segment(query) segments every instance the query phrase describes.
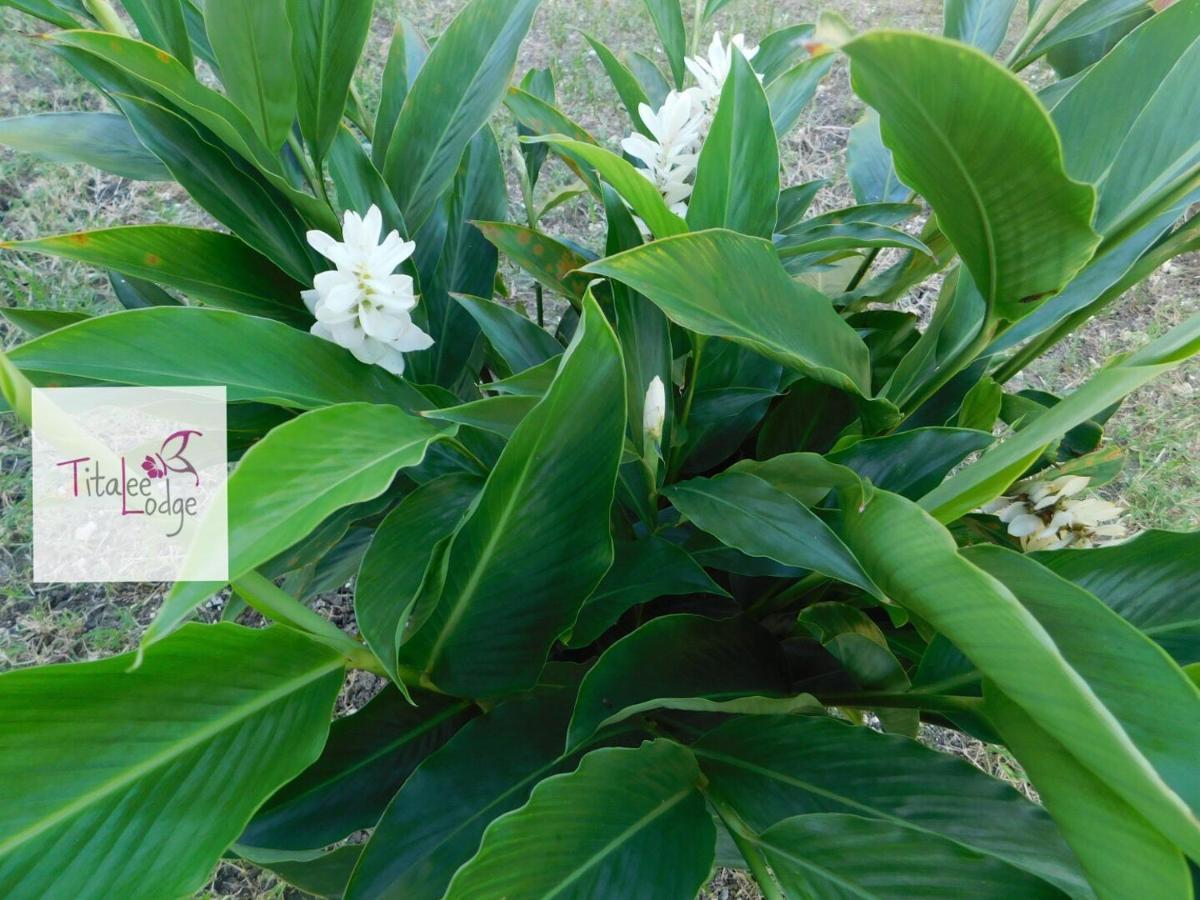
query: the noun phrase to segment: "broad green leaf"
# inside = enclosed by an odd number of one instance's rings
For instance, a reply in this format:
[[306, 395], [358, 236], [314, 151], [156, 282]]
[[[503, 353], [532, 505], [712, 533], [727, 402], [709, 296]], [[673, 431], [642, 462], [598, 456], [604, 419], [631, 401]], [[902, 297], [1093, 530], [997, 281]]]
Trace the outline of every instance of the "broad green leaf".
[[819, 254], [823, 256], [833, 252], [863, 248], [897, 247], [932, 256], [930, 248], [917, 238], [899, 229], [871, 223], [846, 223], [844, 224], [814, 225], [785, 235], [778, 241], [779, 253], [787, 264], [794, 264], [792, 258], [805, 254]]
[[1010, 864], [1045, 879], [1075, 897], [1093, 897], [1072, 854], [1044, 811], [1006, 784], [988, 776], [963, 759], [935, 751], [907, 738], [883, 734], [826, 717], [783, 716], [734, 719], [705, 735], [692, 747], [713, 792], [735, 807], [747, 824], [759, 833], [796, 814], [845, 813], [869, 817], [921, 833], [941, 836], [963, 847]]
[[670, 83], [663, 74], [657, 63], [644, 54], [638, 51], [631, 51], [627, 57], [628, 66], [638, 79], [640, 84], [647, 94], [651, 107], [656, 109], [661, 107], [671, 89]]
[[828, 184], [828, 179], [819, 179], [787, 187], [780, 192], [777, 230], [784, 231], [799, 224], [804, 215], [808, 210], [820, 189]]
[[[510, 87], [505, 97], [505, 104], [516, 119], [519, 127], [519, 137], [522, 147], [535, 147], [540, 145], [528, 143], [527, 139], [535, 136], [566, 135], [575, 140], [593, 144], [598, 143], [586, 130], [564, 114], [550, 102], [517, 87]], [[590, 164], [560, 149], [555, 149], [564, 162], [584, 183], [598, 197], [601, 189], [594, 169]]]
[[661, 537], [652, 535], [636, 541], [617, 541], [615, 545], [613, 565], [583, 606], [566, 642], [571, 646], [585, 646], [598, 638], [625, 612], [635, 606], [663, 596], [674, 596], [698, 593], [729, 596], [685, 550]]
[[264, 316], [307, 328], [311, 321], [298, 296], [303, 286], [236, 237], [211, 230], [169, 225], [143, 225], [118, 227], [22, 241], [0, 242], [0, 248], [17, 251], [31, 251], [77, 260], [172, 287], [208, 304], [258, 316]]
[[466, 474], [449, 474], [428, 482], [406, 496], [378, 527], [362, 563], [355, 586], [354, 605], [356, 622], [366, 642], [394, 680], [399, 681], [396, 666], [397, 633], [408, 605], [415, 596], [436, 543], [452, 533], [481, 487], [480, 479]]
[[285, 850], [317, 849], [341, 840], [354, 831], [374, 826], [393, 795], [423, 760], [443, 745], [473, 715], [470, 702], [426, 694], [420, 695], [416, 707], [397, 689], [389, 688], [374, 697], [360, 711], [334, 721], [320, 758], [267, 799], [238, 839], [239, 846]]
[[915, 429], [883, 437], [861, 440], [846, 448], [826, 455], [829, 460], [852, 469], [878, 487], [915, 500], [933, 490], [951, 470], [972, 453], [991, 445], [992, 434], [971, 429], [932, 427]]
[[[329, 156], [329, 171], [336, 190], [339, 203], [344, 210], [366, 211], [373, 205], [379, 208], [382, 215], [384, 232], [395, 230], [402, 236], [408, 235], [407, 226], [393, 197], [382, 176], [372, 162], [367, 150], [349, 127], [342, 123], [335, 134]], [[417, 271], [412, 257], [401, 266], [400, 271], [412, 275]]]
[[[109, 65], [128, 78], [162, 96], [167, 103], [196, 120], [256, 167], [302, 214], [310, 226], [334, 232], [340, 224], [327, 204], [294, 188], [283, 172], [278, 155], [258, 137], [246, 115], [224, 95], [201, 84], [187, 68], [151, 45], [99, 31], [71, 31], [51, 34], [52, 45], [68, 52], [68, 59], [78, 67], [79, 63], [70, 53], [82, 54]], [[198, 35], [193, 34], [194, 46]]]
[[177, 59], [185, 68], [192, 69], [194, 64], [191, 43], [184, 11], [183, 0], [122, 0], [122, 5], [134, 21], [143, 40], [165, 50]]
[[413, 634], [400, 648], [401, 662], [413, 666], [441, 690], [467, 696], [493, 696], [533, 687], [552, 642], [575, 621], [579, 608], [612, 562], [609, 516], [625, 431], [624, 379], [617, 340], [594, 300], [585, 299], [584, 317], [545, 397], [525, 418], [506, 445], [474, 507], [451, 540], [439, 570], [429, 570], [413, 611]]
[[[233, 103], [241, 109], [270, 150], [277, 151], [283, 145], [295, 119], [297, 108], [297, 74], [292, 67], [292, 27], [288, 19], [287, 0], [205, 0], [204, 15], [207, 33], [220, 68], [222, 84]], [[312, 65], [319, 65], [319, 58], [310, 60]]]
[[670, 486], [663, 492], [684, 516], [725, 544], [751, 556], [766, 557], [788, 566], [813, 570], [855, 586], [879, 598], [880, 593], [848, 548], [819, 517], [798, 500], [770, 483], [751, 474], [734, 471], [710, 479], [697, 478]]
[[584, 32], [585, 38], [600, 60], [631, 120], [637, 130], [651, 137], [652, 133], [648, 130], [641, 117], [640, 106], [644, 104], [652, 109], [658, 108], [651, 105], [650, 99], [634, 74], [603, 42]]
[[715, 829], [697, 785], [702, 777], [689, 750], [669, 740], [656, 740], [636, 749], [610, 748], [588, 753], [576, 771], [541, 781], [524, 806], [494, 822], [484, 833], [478, 853], [456, 873], [447, 891], [447, 900], [487, 897], [532, 897], [583, 898], [636, 896], [652, 884], [655, 897], [691, 900], [708, 877], [714, 858]]
[[867, 572], [887, 595], [951, 640], [979, 670], [1127, 802], [1181, 846], [1195, 853], [1200, 846], [1200, 830], [1191, 811], [1170, 788], [1126, 733], [1112, 711], [1055, 644], [1049, 632], [1007, 587], [960, 555], [950, 534], [916, 505], [894, 494], [879, 491], [865, 504], [846, 503], [841, 535]]
[[688, 227], [695, 231], [710, 228], [724, 228], [759, 237], [771, 238], [777, 219], [779, 190], [779, 157], [774, 130], [770, 127], [771, 111], [766, 96], [756, 74], [739, 50], [733, 48], [730, 74], [725, 82], [715, 116], [700, 152], [694, 188], [687, 212]]
[[6, 786], [0, 815], [0, 891], [8, 898], [182, 896], [201, 888], [223, 852], [262, 801], [316, 758], [327, 735], [333, 702], [343, 681], [341, 656], [283, 627], [252, 631], [235, 625], [190, 626], [147, 652], [141, 666], [130, 672], [133, 653], [98, 661], [24, 669], [0, 675], [0, 703], [5, 721], [22, 725], [7, 730], [0, 755], [0, 778]]
[[856, 898], [860, 900], [968, 896], [982, 898], [1051, 898], [1063, 896], [1056, 887], [997, 859], [985, 857], [944, 838], [881, 821], [848, 814], [801, 815], [784, 820], [750, 841], [762, 852], [789, 898]]
[[1061, 577], [1068, 579], [1098, 598], [1163, 647], [1182, 665], [1200, 662], [1200, 588], [1196, 577], [1200, 559], [1200, 532], [1183, 533], [1152, 530], [1118, 545], [1096, 548], [1089, 553], [1043, 552], [1033, 554], [1032, 558]]
[[837, 489], [857, 495], [869, 490], [853, 470], [831, 462], [816, 453], [795, 452], [780, 454], [764, 460], [744, 459], [730, 467], [730, 473], [736, 473], [753, 475], [794, 498], [806, 506], [815, 506], [832, 490]]
[[660, 239], [687, 232], [686, 222], [670, 210], [658, 190], [630, 163], [620, 156], [606, 149], [587, 142], [556, 135], [523, 139], [529, 142], [545, 142], [599, 172], [601, 178], [613, 187], [645, 223], [650, 232]]
[[406, 18], [401, 17], [393, 32], [381, 81], [381, 89], [377, 113], [374, 125], [372, 146], [373, 161], [376, 167], [382, 169], [395, 124], [410, 87], [415, 80], [429, 52], [429, 47], [418, 29]]
[[548, 332], [517, 312], [496, 302], [466, 295], [457, 295], [454, 299], [471, 315], [479, 326], [488, 342], [512, 373], [518, 373], [545, 362], [561, 354], [564, 348]]
[[731, 2], [731, 0], [707, 0], [704, 7], [703, 14], [703, 19], [706, 21], [710, 19], [723, 8]]
[[451, 184], [462, 156], [473, 136], [486, 122], [504, 95], [514, 66], [517, 51], [540, 0], [470, 0], [437, 41], [408, 92], [391, 136], [383, 171], [411, 230], [418, 230], [433, 211], [442, 193]]
[[462, 396], [475, 396], [474, 392], [467, 384], [479, 367], [480, 329], [472, 317], [454, 298], [455, 293], [490, 297], [496, 282], [498, 253], [472, 223], [477, 219], [494, 219], [503, 216], [507, 206], [505, 177], [496, 140], [490, 129], [483, 128], [472, 138], [448, 197], [446, 221], [447, 233], [436, 271], [422, 282], [423, 295], [420, 310], [426, 318], [426, 329], [436, 341], [431, 348], [410, 355], [413, 380], [440, 385]]
[[[1080, 41], [1120, 26], [1131, 21], [1135, 24], [1155, 12], [1153, 5], [1145, 0], [1086, 0], [1073, 9], [1042, 36], [1013, 66], [1018, 70], [1044, 55], [1052, 53], [1068, 44]], [[1126, 30], [1133, 26], [1126, 24]]]
[[895, 170], [891, 151], [883, 144], [878, 113], [868, 107], [860, 120], [850, 130], [847, 147], [847, 176], [858, 203], [904, 202], [912, 193], [900, 180]]
[[1008, 31], [1010, 20], [1019, 0], [945, 0], [943, 36], [975, 46], [987, 54], [994, 55], [1003, 42]]
[[[337, 345], [277, 322], [227, 311], [180, 307], [154, 307], [95, 317], [14, 348], [10, 357], [22, 370], [43, 375], [42, 381], [53, 381], [56, 376], [80, 377], [119, 384], [155, 386], [225, 384], [229, 401], [252, 400], [303, 409], [363, 400], [397, 404], [410, 409], [424, 408], [430, 404], [407, 383], [375, 366], [364, 365]], [[253, 346], [253, 354], [242, 351]]]
[[781, 138], [789, 134], [799, 120], [804, 109], [815, 95], [819, 83], [831, 69], [837, 57], [827, 54], [804, 59], [772, 81], [765, 90], [770, 106], [771, 118], [776, 135]]
[[485, 386], [488, 391], [501, 394], [542, 398], [548, 390], [560, 365], [562, 353], [534, 366], [507, 378], [490, 382]]
[[13, 325], [31, 337], [37, 337], [92, 317], [84, 312], [17, 308], [0, 308], [0, 315]]
[[317, 160], [323, 159], [340, 126], [356, 66], [362, 53], [373, 12], [373, 0], [285, 0], [288, 21], [291, 27], [291, 52], [296, 94], [296, 109], [301, 132]]
[[424, 760], [395, 796], [376, 827], [346, 894], [352, 900], [367, 898], [395, 898], [401, 900], [440, 900], [455, 870], [475, 853], [485, 828], [498, 817], [524, 803], [537, 782], [566, 768], [573, 756], [563, 750], [563, 739], [575, 692], [575, 685], [539, 688], [533, 695], [505, 703], [467, 723], [447, 744]]
[[1162, 649], [1081, 587], [1059, 577], [1019, 553], [992, 545], [979, 545], [963, 552], [968, 560], [1002, 582], [1037, 619], [1075, 670], [1082, 676], [1172, 791], [1194, 812], [1200, 807], [1200, 776], [1194, 764], [1195, 747], [1200, 746], [1200, 692]]
[[986, 712], [1029, 776], [1037, 784], [1041, 802], [1054, 817], [1064, 838], [1068, 841], [1101, 900], [1113, 900], [1133, 896], [1165, 900], [1192, 896], [1192, 885], [1187, 862], [1178, 849], [1097, 776], [1082, 765], [1057, 740], [1033, 721], [1023, 710], [989, 684], [985, 683]]
[[178, 306], [183, 304], [171, 294], [152, 282], [122, 274], [110, 269], [107, 274], [115, 295], [125, 309], [139, 309], [157, 306]]
[[79, 27], [79, 22], [69, 13], [51, 0], [0, 0], [0, 6], [7, 6], [47, 22], [60, 28], [72, 29]]
[[285, 211], [287, 204], [283, 197], [259, 176], [249, 172], [221, 147], [208, 141], [191, 123], [161, 106], [129, 96], [117, 96], [116, 101], [131, 123], [141, 141], [157, 155], [198, 204], [248, 244], [269, 258], [295, 280], [308, 283], [320, 265], [304, 238], [302, 223]]
[[240, 857], [277, 876], [292, 887], [314, 897], [343, 898], [348, 883], [362, 851], [361, 845], [347, 844], [330, 850], [271, 853], [235, 845], [234, 849]]
[[[818, 602], [803, 608], [797, 619], [798, 628], [792, 634], [801, 634], [800, 627], [813, 635], [863, 689], [904, 693], [910, 689], [910, 681], [902, 665], [892, 652], [882, 631], [863, 611], [846, 603]], [[919, 729], [919, 715], [917, 710], [876, 708], [876, 714], [887, 731], [916, 737]]]
[[652, 301], [675, 323], [699, 333], [730, 339], [816, 380], [859, 395], [870, 394], [868, 350], [852, 327], [842, 320], [825, 296], [792, 280], [783, 269], [770, 243], [720, 229], [661, 240], [589, 264], [583, 271], [620, 280]]
[[1115, 360], [1067, 397], [1016, 433], [983, 454], [979, 460], [961, 470], [921, 499], [921, 505], [940, 521], [949, 522], [1001, 495], [1047, 447], [1076, 425], [1086, 421], [1147, 382], [1173, 368], [1200, 350], [1200, 316], [1178, 326], [1167, 334], [1126, 358]]
[[451, 407], [426, 411], [424, 415], [429, 418], [456, 423], [496, 434], [506, 439], [512, 436], [518, 426], [537, 404], [539, 397], [515, 395], [500, 395], [488, 397]]
[[763, 38], [754, 57], [751, 61], [756, 71], [763, 75], [764, 84], [768, 85], [785, 72], [793, 67], [799, 59], [809, 55], [808, 46], [812, 38], [814, 29], [813, 24], [794, 24], [774, 31]]
[[741, 618], [718, 621], [694, 615], [667, 615], [652, 620], [608, 648], [583, 679], [567, 736], [567, 748], [579, 747], [601, 728], [660, 706], [659, 701], [696, 698], [721, 702], [738, 697], [787, 694], [789, 683], [781, 649], [772, 635], [755, 622]]
[[[430, 444], [455, 432], [456, 426], [440, 426], [389, 404], [345, 403], [310, 411], [275, 428], [245, 454], [228, 482], [229, 576], [233, 582], [303, 538], [337, 509], [376, 497], [388, 488], [398, 470], [420, 464]], [[146, 646], [166, 636], [214, 587], [208, 582], [176, 582], [142, 640]]]
[[[1146, 21], [1084, 75], [1055, 107], [1054, 118], [1061, 133], [1070, 170], [1099, 183], [1095, 227], [1105, 236], [1105, 250], [1131, 236], [1200, 187], [1200, 127], [1189, 113], [1194, 104], [1195, 86], [1200, 75], [1200, 2], [1185, 0]], [[1084, 133], [1087, 119], [1094, 120], [1100, 114], [1106, 123], [1105, 135], [1090, 140]]]
[[[1062, 288], [1089, 259], [1099, 239], [1090, 225], [1094, 203], [1094, 189], [1071, 180], [1064, 171], [1061, 147], [1049, 117], [1032, 92], [1021, 81], [980, 52], [943, 39], [892, 31], [873, 31], [842, 46], [851, 59], [854, 90], [880, 113], [883, 141], [892, 151], [900, 178], [931, 202], [940, 228], [957, 249], [996, 318], [1015, 321], [1033, 309], [1037, 300]], [[1043, 240], [1046, 233], [1054, 233], [1055, 241]]]
[[81, 163], [133, 180], [168, 181], [173, 177], [158, 159], [141, 144], [123, 116], [114, 113], [94, 112], [66, 112], [29, 115], [0, 119], [0, 144], [54, 162], [70, 164]]
[[646, 7], [654, 23], [668, 61], [676, 89], [682, 89], [686, 72], [684, 61], [687, 37], [683, 20], [681, 0], [643, 0]]
[[590, 261], [574, 249], [539, 231], [514, 223], [478, 221], [474, 223], [492, 244], [545, 287], [576, 302], [581, 299], [590, 278], [576, 271]]

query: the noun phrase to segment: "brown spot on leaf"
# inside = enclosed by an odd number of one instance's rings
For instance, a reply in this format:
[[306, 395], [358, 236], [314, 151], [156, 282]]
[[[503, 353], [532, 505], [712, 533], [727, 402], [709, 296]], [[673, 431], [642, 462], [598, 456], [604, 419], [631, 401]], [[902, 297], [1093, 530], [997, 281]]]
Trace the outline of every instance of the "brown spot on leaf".
[[85, 233], [76, 233], [68, 236], [68, 242], [81, 246], [89, 244], [91, 240], [90, 236]]
[[145, 257], [145, 263], [150, 266], [158, 266], [161, 262], [161, 258], [157, 254], [151, 253], [147, 253]]

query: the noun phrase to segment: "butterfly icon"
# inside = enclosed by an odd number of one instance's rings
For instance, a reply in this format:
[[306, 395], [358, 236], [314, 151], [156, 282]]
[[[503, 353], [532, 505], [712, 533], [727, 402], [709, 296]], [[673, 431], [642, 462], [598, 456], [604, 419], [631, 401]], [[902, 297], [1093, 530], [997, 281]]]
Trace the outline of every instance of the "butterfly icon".
[[159, 463], [154, 456], [146, 455], [140, 466], [146, 473], [149, 478], [156, 479], [164, 477], [165, 473], [165, 468], [160, 467]]

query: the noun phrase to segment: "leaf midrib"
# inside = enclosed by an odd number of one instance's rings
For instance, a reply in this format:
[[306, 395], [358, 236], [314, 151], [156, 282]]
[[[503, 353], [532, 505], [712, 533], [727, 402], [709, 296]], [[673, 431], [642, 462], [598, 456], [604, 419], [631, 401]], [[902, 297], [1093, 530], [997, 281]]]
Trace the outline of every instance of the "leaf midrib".
[[342, 658], [334, 657], [306, 672], [254, 697], [251, 701], [235, 707], [198, 729], [188, 737], [163, 749], [65, 804], [0, 843], [0, 858], [63, 821], [102, 801], [112, 794], [133, 783], [263, 710], [325, 676], [343, 667]]

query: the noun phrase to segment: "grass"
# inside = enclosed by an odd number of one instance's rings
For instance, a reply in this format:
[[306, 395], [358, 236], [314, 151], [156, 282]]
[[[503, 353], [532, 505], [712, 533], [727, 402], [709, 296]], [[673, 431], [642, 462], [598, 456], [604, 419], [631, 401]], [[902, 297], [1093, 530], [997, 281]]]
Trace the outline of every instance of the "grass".
[[[9, 415], [0, 415], [0, 668], [105, 656], [131, 647], [158, 605], [161, 589], [144, 585], [63, 586], [31, 584], [28, 438]], [[1193, 361], [1130, 397], [1108, 426], [1107, 438], [1127, 451], [1126, 470], [1105, 492], [1129, 506], [1130, 521], [1142, 528], [1188, 529], [1200, 526], [1200, 365]], [[207, 219], [174, 184], [134, 183], [83, 167], [48, 164], [0, 148], [0, 237], [13, 239], [139, 222], [205, 223]], [[642, 0], [545, 0], [518, 63], [518, 74], [533, 66], [552, 66], [561, 104], [612, 148], [628, 129], [627, 118], [582, 32], [593, 34], [618, 51], [638, 49], [661, 59]], [[1175, 260], [1101, 317], [1030, 368], [1025, 381], [1055, 392], [1069, 392], [1112, 356], [1137, 346], [1199, 310], [1200, 260], [1196, 255]], [[100, 95], [25, 33], [38, 31], [37, 23], [8, 9], [0, 9], [0, 115], [102, 108]], [[849, 91], [845, 69], [840, 65], [819, 91], [806, 121], [782, 146], [786, 184], [827, 176], [833, 184], [818, 200], [818, 209], [842, 204], [848, 195], [841, 169], [846, 134], [862, 107]], [[9, 253], [0, 258], [0, 305], [103, 312], [117, 308], [104, 276], [84, 266], [34, 255]], [[379, 0], [359, 89], [369, 103], [377, 96], [379, 75], [394, 22], [403, 14], [429, 35], [444, 29], [463, 0]], [[821, 4], [796, 0], [734, 0], [715, 19], [722, 33], [745, 32], [752, 43], [782, 25], [815, 20]], [[857, 27], [880, 26], [938, 30], [941, 0], [841, 0], [832, 4]], [[283, 889], [264, 876], [223, 864], [204, 894], [213, 897], [283, 897]], [[546, 229], [597, 247], [604, 225], [591, 205], [576, 203], [553, 214]], [[1010, 758], [979, 746], [956, 747], [953, 733], [930, 738], [931, 743], [966, 755], [987, 771], [1017, 780]], [[756, 896], [751, 884], [729, 872], [710, 885], [709, 896], [720, 899]], [[510, 267], [504, 273], [522, 303], [532, 298], [532, 283]], [[513, 143], [513, 125], [502, 113], [496, 124], [506, 151]], [[927, 308], [933, 294], [921, 291], [908, 300], [913, 309]], [[11, 345], [19, 338], [0, 321], [0, 344]], [[564, 184], [569, 177], [559, 166], [548, 177]], [[510, 184], [514, 205], [520, 193]]]

